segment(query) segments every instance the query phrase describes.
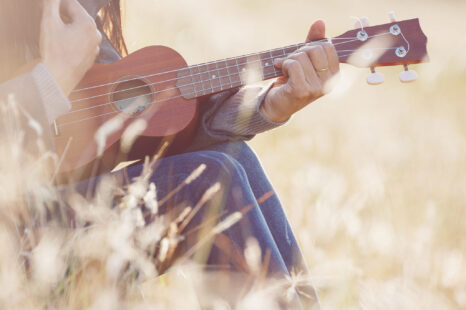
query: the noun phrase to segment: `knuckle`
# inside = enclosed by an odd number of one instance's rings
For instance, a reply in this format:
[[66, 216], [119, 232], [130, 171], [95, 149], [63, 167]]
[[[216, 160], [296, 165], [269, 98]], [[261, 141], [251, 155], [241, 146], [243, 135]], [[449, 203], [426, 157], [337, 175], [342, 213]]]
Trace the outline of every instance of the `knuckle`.
[[312, 96], [316, 97], [320, 97], [324, 95], [324, 88], [321, 82], [312, 85], [311, 86], [310, 93], [311, 91]]
[[307, 85], [302, 84], [304, 85], [296, 85], [289, 88], [288, 91], [287, 95], [295, 100], [299, 102], [307, 101], [312, 95], [311, 88]]
[[292, 59], [296, 61], [303, 60], [301, 59], [307, 58], [307, 56], [305, 52], [301, 51], [291, 56], [291, 60]]
[[328, 42], [322, 42], [321, 45], [323, 48], [329, 48], [333, 46], [334, 45]]
[[300, 66], [299, 62], [295, 60], [291, 60], [289, 64], [290, 69], [294, 70], [298, 70], [300, 67]]
[[311, 46], [306, 50], [308, 57], [313, 57], [317, 55], [319, 47], [318, 46], [320, 45], [314, 45], [312, 46]]
[[310, 97], [310, 93], [309, 89], [300, 89], [295, 92], [295, 98], [300, 101], [305, 101], [309, 99]]
[[285, 60], [284, 65], [289, 71], [293, 71], [297, 70], [299, 66], [300, 66], [298, 62], [292, 58], [287, 58], [289, 59]]
[[313, 46], [307, 46], [303, 48], [303, 53], [304, 51], [307, 55], [313, 48]]
[[324, 52], [324, 47], [320, 44], [318, 45], [316, 45], [314, 51], [313, 49], [313, 53], [320, 55], [324, 53], [325, 51]]
[[286, 87], [285, 89], [284, 87], [284, 92], [285, 96], [289, 97], [293, 97], [295, 93], [295, 92], [292, 87]]
[[334, 45], [334, 44], [327, 42], [323, 45], [323, 46], [325, 50], [331, 53], [336, 53], [336, 49]]

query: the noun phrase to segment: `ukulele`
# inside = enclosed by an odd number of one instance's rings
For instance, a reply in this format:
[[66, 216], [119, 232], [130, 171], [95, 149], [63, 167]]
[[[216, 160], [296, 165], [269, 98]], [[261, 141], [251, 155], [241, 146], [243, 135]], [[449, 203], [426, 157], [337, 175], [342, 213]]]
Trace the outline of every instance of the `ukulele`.
[[[72, 108], [68, 113], [58, 118], [52, 125], [56, 149], [60, 161], [57, 170], [60, 176], [71, 176], [74, 181], [112, 170], [121, 161], [134, 161], [156, 153], [163, 141], [170, 141], [169, 154], [181, 152], [196, 131], [198, 104], [211, 95], [240, 87], [246, 84], [279, 77], [283, 73], [273, 65], [275, 58], [281, 58], [312, 42], [306, 42], [275, 49], [192, 66], [188, 66], [182, 56], [172, 49], [161, 46], [152, 46], [141, 49], [112, 64], [97, 64], [93, 66], [70, 96]], [[395, 21], [393, 16], [391, 23], [368, 27], [362, 20], [357, 28], [346, 32], [339, 36], [322, 40], [334, 43], [340, 62], [371, 70], [366, 82], [373, 85], [383, 83], [383, 75], [374, 71], [375, 67], [402, 65], [405, 69], [400, 75], [401, 82], [412, 82], [418, 75], [407, 66], [428, 61], [426, 46], [427, 39], [420, 27], [418, 19]], [[256, 77], [251, 82], [251, 75]]]

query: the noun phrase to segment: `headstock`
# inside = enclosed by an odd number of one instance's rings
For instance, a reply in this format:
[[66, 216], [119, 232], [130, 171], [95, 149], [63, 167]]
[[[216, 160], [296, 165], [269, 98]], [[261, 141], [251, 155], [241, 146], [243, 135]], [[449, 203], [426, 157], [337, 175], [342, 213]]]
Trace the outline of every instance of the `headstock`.
[[368, 26], [368, 22], [367, 18], [363, 18], [356, 23], [356, 29], [348, 31], [339, 36], [335, 37], [331, 39], [338, 53], [340, 62], [350, 64], [359, 67], [367, 67], [371, 69], [371, 73], [367, 80], [369, 84], [375, 85], [383, 82], [383, 75], [375, 72], [375, 67], [402, 65], [405, 69], [400, 75], [400, 80], [405, 83], [413, 81], [417, 79], [417, 72], [408, 69], [408, 65], [415, 64], [428, 61], [428, 57], [426, 45], [427, 39], [420, 26], [418, 19], [413, 19], [401, 21], [396, 21], [395, 13], [390, 13], [391, 23], [374, 26]]

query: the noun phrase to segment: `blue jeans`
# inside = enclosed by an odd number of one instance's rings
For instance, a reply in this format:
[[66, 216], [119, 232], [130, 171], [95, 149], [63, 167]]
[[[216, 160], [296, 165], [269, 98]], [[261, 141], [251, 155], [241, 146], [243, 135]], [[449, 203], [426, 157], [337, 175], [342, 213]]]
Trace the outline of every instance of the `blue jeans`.
[[[205, 223], [211, 222], [211, 227], [234, 212], [239, 211], [244, 213], [242, 219], [222, 233], [223, 238], [212, 244], [204, 258], [208, 266], [225, 266], [236, 271], [242, 271], [246, 267], [241, 259], [248, 239], [252, 237], [257, 240], [262, 252], [262, 259], [267, 261], [267, 272], [269, 276], [282, 278], [292, 273], [304, 275], [308, 274], [304, 259], [280, 202], [263, 170], [257, 157], [245, 142], [232, 142], [214, 146], [205, 150], [168, 157], [160, 160], [151, 178], [156, 185], [158, 198], [162, 199], [203, 163], [208, 166], [202, 175], [176, 193], [170, 200], [161, 207], [161, 212], [165, 213], [176, 208], [182, 209], [186, 205], [194, 206], [201, 198], [205, 191], [218, 181], [221, 186], [220, 193], [213, 198], [213, 203], [207, 204], [192, 220], [185, 230], [192, 233], [191, 240], [198, 238], [196, 234]], [[299, 288], [309, 300], [304, 303], [318, 303], [314, 289], [309, 283]], [[134, 166], [127, 169], [126, 173], [131, 178], [139, 176], [142, 170], [142, 166]], [[192, 245], [189, 236], [183, 250], [188, 250]], [[81, 182], [78, 187], [88, 187], [88, 182]], [[219, 219], [212, 223], [212, 218]]]

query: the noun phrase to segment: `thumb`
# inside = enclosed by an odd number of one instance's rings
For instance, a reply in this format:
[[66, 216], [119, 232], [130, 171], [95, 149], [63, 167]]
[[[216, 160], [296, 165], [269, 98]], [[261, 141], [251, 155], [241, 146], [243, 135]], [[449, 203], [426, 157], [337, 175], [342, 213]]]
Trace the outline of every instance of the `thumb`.
[[310, 28], [306, 41], [306, 42], [318, 40], [326, 38], [325, 37], [325, 23], [323, 20], [319, 19], [320, 20], [315, 21]]

